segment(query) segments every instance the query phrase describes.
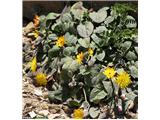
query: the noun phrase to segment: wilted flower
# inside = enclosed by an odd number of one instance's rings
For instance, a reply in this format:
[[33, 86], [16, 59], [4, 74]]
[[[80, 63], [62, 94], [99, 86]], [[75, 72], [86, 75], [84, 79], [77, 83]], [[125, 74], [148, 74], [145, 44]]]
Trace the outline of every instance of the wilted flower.
[[82, 52], [80, 53], [76, 56], [76, 61], [80, 64], [81, 64], [84, 58], [84, 53]]
[[79, 108], [80, 109], [75, 109], [73, 113], [73, 118], [76, 119], [83, 119], [84, 113], [83, 109]]
[[47, 83], [47, 78], [46, 74], [42, 73], [38, 73], [36, 76], [36, 83], [39, 85], [46, 85]]
[[130, 80], [130, 75], [126, 72], [124, 71], [120, 73], [117, 77], [116, 81], [115, 82], [121, 87], [119, 88], [123, 88], [122, 89], [127, 87], [131, 82], [132, 84], [131, 78]]
[[113, 78], [116, 72], [114, 69], [115, 68], [107, 67], [104, 71], [103, 73], [108, 79]]
[[56, 45], [59, 47], [63, 47], [65, 43], [65, 39], [64, 36], [60, 36], [60, 38], [59, 36], [56, 42]]
[[34, 36], [36, 39], [39, 35], [39, 34], [38, 30], [35, 30], [34, 32]]
[[36, 57], [34, 57], [30, 64], [31, 68], [31, 71], [34, 72], [36, 71], [37, 66], [37, 62]]
[[93, 52], [94, 53], [92, 49], [90, 47], [88, 50], [89, 56], [93, 56]]
[[33, 19], [35, 27], [37, 27], [39, 25], [40, 21], [40, 19], [38, 15], [35, 15], [34, 19]]

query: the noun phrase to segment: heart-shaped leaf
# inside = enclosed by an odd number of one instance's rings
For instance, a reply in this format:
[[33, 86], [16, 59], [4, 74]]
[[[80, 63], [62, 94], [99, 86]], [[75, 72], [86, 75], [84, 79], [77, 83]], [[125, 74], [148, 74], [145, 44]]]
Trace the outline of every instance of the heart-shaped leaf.
[[99, 23], [103, 22], [107, 16], [107, 12], [104, 10], [100, 10], [97, 12], [93, 12], [89, 14], [89, 16], [94, 22]]
[[78, 34], [82, 37], [86, 38], [89, 37], [90, 37], [91, 33], [92, 35], [93, 29], [94, 27], [92, 23], [87, 21], [88, 22], [83, 23], [85, 24], [80, 23], [77, 27]]

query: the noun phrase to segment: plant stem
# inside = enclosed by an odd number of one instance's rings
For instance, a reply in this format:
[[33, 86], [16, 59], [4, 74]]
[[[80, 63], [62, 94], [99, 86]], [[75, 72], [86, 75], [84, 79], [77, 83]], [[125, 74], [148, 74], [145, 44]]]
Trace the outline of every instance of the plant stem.
[[85, 89], [83, 87], [83, 90], [85, 101], [89, 102], [87, 100]]

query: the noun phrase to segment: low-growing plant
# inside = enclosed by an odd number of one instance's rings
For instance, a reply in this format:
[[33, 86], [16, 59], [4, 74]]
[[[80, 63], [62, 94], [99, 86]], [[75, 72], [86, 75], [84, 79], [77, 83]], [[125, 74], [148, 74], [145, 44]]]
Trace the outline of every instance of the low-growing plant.
[[[138, 12], [135, 6], [127, 4], [116, 4], [110, 7], [104, 7], [96, 11], [90, 11], [83, 6], [82, 2], [77, 2], [72, 6], [67, 8], [64, 12], [60, 14], [52, 12], [47, 15], [36, 16], [34, 20], [35, 26], [35, 31], [36, 51], [31, 64], [31, 71], [34, 72], [41, 68], [41, 73], [36, 77], [41, 85], [49, 85], [49, 100], [52, 102], [66, 102], [69, 106], [81, 109], [84, 103], [89, 105], [88, 111], [91, 118], [97, 118], [100, 112], [98, 106], [100, 103], [104, 103], [114, 109], [122, 113], [126, 113], [130, 100], [134, 102], [137, 100], [138, 94], [138, 55], [137, 22], [131, 13]], [[39, 67], [37, 67], [36, 63], [40, 63]], [[46, 79], [40, 82], [41, 78]], [[74, 115], [78, 115], [77, 111]], [[47, 78], [48, 83], [45, 82]], [[97, 105], [97, 107], [93, 106]]]

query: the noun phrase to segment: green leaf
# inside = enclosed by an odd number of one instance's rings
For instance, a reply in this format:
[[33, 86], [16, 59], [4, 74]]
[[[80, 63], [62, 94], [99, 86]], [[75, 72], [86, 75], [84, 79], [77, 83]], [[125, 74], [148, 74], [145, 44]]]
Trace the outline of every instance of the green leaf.
[[57, 17], [61, 15], [56, 13], [50, 12], [52, 13], [50, 13], [46, 16], [46, 20], [53, 20], [57, 18]]
[[104, 87], [107, 92], [108, 96], [108, 97], [112, 97], [113, 92], [113, 88], [111, 82], [112, 81], [102, 81]]
[[107, 95], [107, 93], [103, 90], [101, 90], [97, 88], [93, 88], [90, 94], [90, 101], [96, 103], [97, 103], [101, 100], [105, 98]]
[[97, 118], [100, 113], [100, 109], [99, 109], [96, 107], [91, 107], [89, 110], [89, 115], [92, 116], [90, 117], [94, 119]]
[[55, 57], [59, 55], [59, 50], [60, 48], [56, 46], [54, 46], [48, 51], [48, 55], [50, 58]]
[[91, 33], [92, 34], [94, 26], [93, 25], [91, 22], [86, 21], [84, 24], [80, 23], [77, 27], [78, 34], [82, 37], [86, 38], [90, 37]]
[[75, 48], [76, 47], [66, 47], [63, 51], [64, 56], [69, 56], [74, 52]]
[[96, 57], [99, 61], [103, 61], [103, 60], [105, 56], [105, 52], [103, 51], [97, 51], [97, 53]]
[[94, 22], [99, 23], [103, 22], [107, 16], [107, 11], [106, 13], [105, 9], [101, 8], [103, 9], [101, 9], [97, 12], [95, 12], [89, 13], [89, 16]]
[[78, 42], [82, 47], [87, 48], [89, 47], [90, 43], [90, 38], [83, 38], [85, 39], [80, 38], [79, 40], [78, 38]]
[[79, 107], [80, 106], [80, 102], [76, 100], [70, 100], [68, 103], [69, 106], [72, 107]]

